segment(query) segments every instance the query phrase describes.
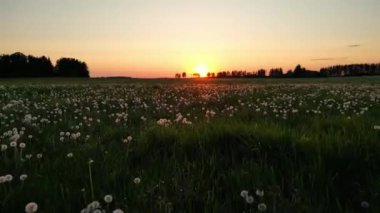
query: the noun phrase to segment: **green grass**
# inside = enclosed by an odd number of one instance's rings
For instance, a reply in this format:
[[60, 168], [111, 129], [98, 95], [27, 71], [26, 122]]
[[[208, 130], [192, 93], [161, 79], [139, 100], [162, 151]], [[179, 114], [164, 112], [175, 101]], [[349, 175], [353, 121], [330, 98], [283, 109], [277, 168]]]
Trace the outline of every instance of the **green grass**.
[[[33, 201], [38, 204], [38, 212], [78, 212], [94, 200], [100, 201], [103, 209], [110, 213], [118, 207], [126, 212], [258, 212], [257, 204], [265, 203], [269, 212], [380, 212], [380, 130], [375, 130], [373, 126], [380, 125], [380, 78], [329, 78], [325, 79], [289, 79], [183, 80], [161, 79], [150, 80], [136, 79], [0, 79], [0, 144], [9, 146], [0, 153], [0, 176], [13, 175], [13, 181], [0, 184], [0, 212], [23, 212], [26, 204]], [[16, 143], [26, 143], [26, 149], [10, 147], [11, 137], [5, 133], [16, 127], [19, 135], [23, 126], [25, 130]], [[240, 195], [241, 190], [248, 190], [255, 200], [253, 204], [248, 204]], [[82, 133], [77, 140], [64, 136], [64, 142], [60, 141], [60, 132]], [[190, 125], [174, 122], [179, 112], [190, 121]], [[171, 119], [171, 124], [166, 127], [156, 124], [160, 118]], [[108, 194], [113, 195], [113, 201], [108, 206], [102, 198]], [[29, 123], [23, 121], [27, 113], [37, 118]], [[256, 189], [263, 189], [266, 194], [262, 197], [255, 195]], [[206, 110], [214, 110], [215, 116], [206, 118]], [[27, 174], [28, 178], [23, 182], [18, 179], [21, 174]], [[128, 136], [133, 136], [132, 142], [122, 143]], [[361, 207], [363, 201], [369, 202], [369, 208]], [[136, 177], [142, 178], [140, 184], [133, 183]], [[39, 153], [44, 154], [41, 159], [36, 158]], [[66, 156], [72, 152], [72, 159]]]

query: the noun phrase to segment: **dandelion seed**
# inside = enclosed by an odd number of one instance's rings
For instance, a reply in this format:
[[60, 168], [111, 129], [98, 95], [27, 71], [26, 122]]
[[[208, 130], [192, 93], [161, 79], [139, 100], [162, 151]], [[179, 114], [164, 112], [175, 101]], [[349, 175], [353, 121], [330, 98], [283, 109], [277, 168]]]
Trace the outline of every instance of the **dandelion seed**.
[[41, 159], [43, 155], [41, 154], [43, 153], [39, 153], [35, 156], [39, 159]]
[[110, 195], [107, 195], [104, 197], [104, 201], [107, 203], [111, 203], [113, 199], [114, 198]]
[[373, 129], [374, 127], [374, 130], [380, 130], [380, 125], [374, 125]]
[[37, 211], [38, 210], [38, 206], [37, 203], [33, 202], [28, 203], [25, 207], [25, 212], [28, 213], [33, 213]]
[[7, 145], [3, 144], [1, 146], [1, 151], [6, 151], [8, 147]]
[[67, 154], [67, 158], [72, 158], [73, 156], [73, 152], [72, 154], [71, 152]]

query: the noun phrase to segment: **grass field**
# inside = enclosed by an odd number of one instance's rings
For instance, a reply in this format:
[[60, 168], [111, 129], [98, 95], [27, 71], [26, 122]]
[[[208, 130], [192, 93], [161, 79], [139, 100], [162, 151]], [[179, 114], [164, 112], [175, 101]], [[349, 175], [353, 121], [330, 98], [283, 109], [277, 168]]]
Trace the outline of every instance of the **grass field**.
[[38, 205], [38, 212], [114, 212], [162, 212], [380, 212], [380, 78], [364, 78], [290, 79], [183, 80], [165, 79], [146, 80], [138, 79], [23, 79], [0, 80], [0, 212], [25, 212], [25, 206], [32, 201]]

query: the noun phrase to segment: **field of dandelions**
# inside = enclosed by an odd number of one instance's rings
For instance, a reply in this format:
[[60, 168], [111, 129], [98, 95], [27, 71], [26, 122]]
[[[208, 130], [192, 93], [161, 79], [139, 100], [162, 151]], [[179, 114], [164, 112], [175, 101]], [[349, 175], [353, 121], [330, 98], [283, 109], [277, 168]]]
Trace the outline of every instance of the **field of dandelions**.
[[109, 212], [117, 213], [128, 212], [380, 212], [380, 78], [332, 78], [328, 79], [238, 80], [185, 80], [80, 79], [46, 79], [0, 80], [0, 212], [80, 212], [84, 213]]

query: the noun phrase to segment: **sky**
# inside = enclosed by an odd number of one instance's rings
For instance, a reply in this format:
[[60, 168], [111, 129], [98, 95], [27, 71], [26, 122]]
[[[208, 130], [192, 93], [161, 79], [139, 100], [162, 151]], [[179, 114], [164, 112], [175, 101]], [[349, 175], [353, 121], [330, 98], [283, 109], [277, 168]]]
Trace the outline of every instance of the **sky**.
[[285, 70], [292, 69], [299, 63], [309, 69], [318, 70], [322, 67], [337, 64], [364, 63], [380, 63], [380, 0], [374, 0], [108, 0], [0, 0], [0, 54], [9, 54], [15, 52], [20, 52], [37, 56], [49, 56], [54, 63], [59, 57], [74, 57], [87, 63], [92, 76], [126, 76], [147, 78], [164, 77], [173, 77], [176, 72], [194, 73], [200, 67], [207, 67], [208, 71], [215, 72], [222, 70], [240, 70], [253, 71], [263, 68], [281, 67]]

